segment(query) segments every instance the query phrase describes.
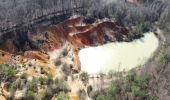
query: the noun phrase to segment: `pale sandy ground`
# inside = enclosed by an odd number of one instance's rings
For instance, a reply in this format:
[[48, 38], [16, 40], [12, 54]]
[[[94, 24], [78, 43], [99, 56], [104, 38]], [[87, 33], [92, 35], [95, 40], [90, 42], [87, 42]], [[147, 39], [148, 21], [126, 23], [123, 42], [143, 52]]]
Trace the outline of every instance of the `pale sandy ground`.
[[[107, 75], [108, 76], [104, 75], [102, 79], [101, 76], [98, 74], [94, 74], [89, 76], [89, 80], [86, 86], [84, 84], [78, 77], [73, 80], [72, 79], [71, 77], [68, 77], [67, 85], [68, 83], [71, 90], [70, 94], [69, 92], [70, 100], [80, 100], [80, 97], [79, 99], [78, 95], [80, 91], [81, 90], [85, 90], [85, 94], [83, 94], [85, 98], [85, 100], [91, 100], [93, 99], [89, 97], [87, 93], [87, 86], [92, 86], [93, 90], [93, 91], [97, 91], [105, 88], [108, 88], [112, 81], [116, 79], [117, 78], [113, 76], [111, 77]], [[74, 78], [76, 76], [75, 74]]]

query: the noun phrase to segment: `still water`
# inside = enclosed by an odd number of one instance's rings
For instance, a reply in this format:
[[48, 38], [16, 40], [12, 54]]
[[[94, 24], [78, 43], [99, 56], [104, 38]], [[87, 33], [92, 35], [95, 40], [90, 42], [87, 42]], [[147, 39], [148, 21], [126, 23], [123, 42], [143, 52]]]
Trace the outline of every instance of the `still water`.
[[101, 46], [95, 47], [83, 48], [85, 49], [80, 50], [79, 55], [81, 63], [81, 70], [92, 74], [101, 72], [103, 73], [107, 73], [110, 71], [116, 71], [114, 72], [123, 71], [127, 71], [131, 69], [139, 66], [145, 64], [147, 60], [153, 56], [154, 51], [158, 48], [159, 42], [158, 38], [154, 35], [155, 34], [151, 32], [149, 33], [145, 33], [143, 38], [138, 39], [131, 42], [115, 42], [106, 44]]

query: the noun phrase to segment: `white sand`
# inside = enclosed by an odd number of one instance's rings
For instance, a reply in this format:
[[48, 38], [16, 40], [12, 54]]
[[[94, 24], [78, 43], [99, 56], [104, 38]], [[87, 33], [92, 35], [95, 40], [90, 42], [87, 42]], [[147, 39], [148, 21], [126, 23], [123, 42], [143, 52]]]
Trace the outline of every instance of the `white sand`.
[[81, 70], [92, 74], [100, 72], [107, 73], [112, 70], [113, 71], [117, 72], [118, 71], [123, 71], [123, 70], [127, 71], [135, 67], [145, 64], [146, 61], [152, 56], [154, 52], [157, 48], [159, 44], [159, 40], [158, 39], [154, 34], [155, 33], [149, 32], [151, 33], [146, 33], [143, 38], [130, 42], [120, 42], [108, 43], [108, 44], [96, 47], [91, 47], [80, 50], [79, 55], [81, 63]]

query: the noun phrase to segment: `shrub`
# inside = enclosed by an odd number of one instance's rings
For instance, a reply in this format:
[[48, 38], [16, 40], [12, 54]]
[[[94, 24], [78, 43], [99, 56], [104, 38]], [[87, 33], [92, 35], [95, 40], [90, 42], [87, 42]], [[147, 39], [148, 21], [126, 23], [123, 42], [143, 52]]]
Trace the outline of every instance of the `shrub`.
[[85, 81], [89, 79], [89, 76], [87, 72], [82, 72], [79, 77], [81, 77], [79, 78], [83, 81]]
[[164, 54], [160, 57], [160, 61], [161, 63], [166, 65], [167, 64], [170, 62], [170, 55]]
[[14, 78], [17, 72], [14, 66], [6, 65], [0, 65], [0, 75], [1, 79], [8, 81], [6, 80], [11, 81], [14, 79]]
[[69, 100], [69, 96], [63, 92], [62, 92], [57, 96], [57, 100]]
[[41, 85], [46, 85], [48, 83], [48, 79], [46, 79], [42, 77], [41, 78], [40, 76], [39, 81]]
[[69, 65], [65, 63], [64, 63], [62, 67], [62, 70], [64, 74], [68, 76], [69, 75], [71, 74], [71, 69]]
[[62, 61], [61, 63], [61, 60], [56, 60], [55, 65], [55, 66], [59, 67], [57, 66], [61, 65]]
[[89, 76], [87, 72], [82, 72], [79, 76], [80, 80], [83, 81], [85, 85], [87, 84], [89, 80]]
[[10, 98], [13, 98], [16, 90], [18, 88], [13, 84], [12, 83], [9, 90], [11, 95], [10, 94]]
[[36, 93], [30, 90], [29, 90], [26, 95], [26, 98], [29, 100], [35, 100], [36, 98]]
[[25, 73], [24, 73], [19, 77], [22, 79], [26, 79], [27, 78], [27, 74]]
[[[103, 95], [98, 95], [96, 99], [97, 100], [106, 100], [106, 97]], [[107, 99], [109, 99], [108, 97]]]
[[87, 87], [87, 91], [88, 95], [92, 92], [93, 89], [91, 85]]
[[49, 85], [53, 84], [53, 79], [52, 75], [49, 74], [48, 77], [47, 81], [47, 85]]
[[52, 98], [53, 94], [54, 94], [52, 89], [50, 88], [52, 87], [47, 87], [47, 89], [45, 91], [43, 99], [45, 100], [51, 98]]
[[86, 91], [84, 89], [80, 89], [82, 90], [79, 90], [78, 95], [80, 100], [86, 100]]
[[62, 90], [67, 89], [67, 86], [63, 79], [56, 79], [54, 82], [54, 83], [58, 88]]
[[37, 90], [38, 84], [41, 82], [36, 78], [34, 76], [31, 82], [28, 82], [27, 87], [27, 91], [32, 91], [36, 92]]

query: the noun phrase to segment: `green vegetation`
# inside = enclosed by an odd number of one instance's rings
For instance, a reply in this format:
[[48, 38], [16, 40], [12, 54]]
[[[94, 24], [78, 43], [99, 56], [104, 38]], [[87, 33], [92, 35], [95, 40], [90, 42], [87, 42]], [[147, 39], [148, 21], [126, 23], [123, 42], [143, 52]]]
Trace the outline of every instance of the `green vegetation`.
[[38, 85], [40, 82], [38, 78], [33, 77], [32, 81], [30, 82], [28, 82], [27, 87], [27, 91], [32, 91], [36, 92], [37, 90]]
[[57, 93], [57, 95], [61, 93], [62, 92], [66, 93], [67, 91], [68, 93], [68, 88], [64, 80], [60, 79], [56, 79], [54, 80], [50, 78], [49, 77], [46, 83], [47, 83], [47, 88], [45, 89], [45, 93], [43, 99], [48, 99], [53, 97], [55, 93], [56, 95]]
[[12, 66], [5, 64], [7, 65], [0, 65], [0, 78], [2, 82], [2, 80], [12, 82], [13, 78], [14, 79], [17, 72], [14, 66]]
[[[39, 78], [37, 78], [33, 77], [32, 81], [28, 82], [27, 81], [27, 85], [26, 98], [30, 100], [34, 100], [38, 97], [36, 96], [38, 92], [37, 89], [38, 91], [38, 87], [47, 86], [47, 87], [42, 88], [44, 89], [44, 93], [41, 98], [46, 100], [47, 99], [52, 98], [55, 94], [59, 95], [59, 98], [61, 99], [58, 100], [64, 100], [62, 99], [61, 98], [66, 98], [66, 95], [62, 94], [60, 96], [59, 94], [62, 92], [66, 93], [67, 92], [68, 92], [67, 86], [65, 82], [63, 81], [65, 80], [57, 79], [53, 80], [51, 76], [49, 75], [47, 79]], [[66, 100], [68, 99], [63, 99]]]
[[69, 100], [69, 96], [63, 92], [61, 92], [57, 97], [56, 99], [59, 100]]
[[30, 90], [29, 90], [26, 95], [26, 98], [29, 100], [35, 100], [36, 98], [36, 93]]
[[62, 70], [63, 72], [66, 76], [71, 75], [71, 69], [69, 65], [65, 63], [63, 63]]
[[91, 85], [87, 87], [87, 92], [89, 96], [91, 92], [92, 92], [93, 88]]
[[162, 54], [162, 56], [160, 58], [160, 62], [165, 65], [167, 65], [170, 61], [170, 55], [166, 54]]
[[38, 88], [39, 80], [37, 78], [33, 77], [32, 81], [27, 83], [27, 87], [26, 96], [27, 99], [34, 100], [36, 99], [36, 93]]
[[87, 84], [89, 80], [89, 76], [87, 72], [82, 72], [79, 77], [81, 81], [83, 81], [85, 85]]
[[139, 2], [144, 3], [151, 3], [159, 1], [160, 0], [139, 0]]
[[11, 96], [10, 94], [10, 98], [13, 98], [16, 90], [18, 88], [13, 84], [11, 82], [11, 85], [9, 89]]
[[22, 79], [26, 79], [27, 78], [27, 74], [25, 73], [24, 73], [19, 77]]
[[135, 29], [135, 31], [134, 29], [132, 33], [138, 34], [142, 34], [149, 31], [151, 24], [150, 22], [145, 21], [141, 21], [139, 24], [138, 23]]
[[105, 100], [107, 97], [107, 100], [157, 100], [157, 97], [156, 97], [149, 95], [149, 78], [148, 76], [138, 75], [134, 72], [130, 72], [126, 77], [121, 77], [120, 79], [113, 81], [111, 85], [106, 89], [99, 92], [94, 99], [99, 100]]

